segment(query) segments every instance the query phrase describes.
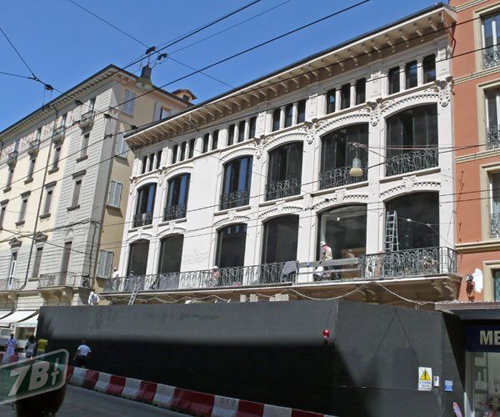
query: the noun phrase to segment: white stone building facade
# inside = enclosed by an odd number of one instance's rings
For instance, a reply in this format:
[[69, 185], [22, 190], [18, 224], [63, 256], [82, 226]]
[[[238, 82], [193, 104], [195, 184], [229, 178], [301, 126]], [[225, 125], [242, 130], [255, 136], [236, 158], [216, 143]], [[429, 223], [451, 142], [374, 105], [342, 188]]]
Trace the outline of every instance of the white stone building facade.
[[[449, 32], [443, 29], [454, 21], [454, 12], [446, 6], [438, 5], [272, 73], [129, 136], [127, 140], [135, 154], [119, 270], [121, 278], [109, 282], [104, 294], [114, 302], [126, 302], [135, 291], [141, 301], [204, 299], [213, 294], [229, 300], [244, 300], [249, 296], [272, 298], [287, 292], [287, 298], [333, 297], [355, 290], [351, 298], [386, 303], [397, 303], [397, 297], [367, 281], [383, 279], [386, 287], [402, 296], [432, 300], [456, 298], [457, 285], [453, 199], [454, 187], [453, 106]], [[332, 260], [321, 265], [327, 270], [316, 280], [312, 274], [322, 256], [322, 240], [333, 250]], [[398, 211], [396, 236], [387, 249], [387, 215]], [[352, 177], [349, 173], [356, 157], [363, 167], [362, 177]], [[296, 262], [295, 269], [287, 279], [282, 272], [286, 262]]]

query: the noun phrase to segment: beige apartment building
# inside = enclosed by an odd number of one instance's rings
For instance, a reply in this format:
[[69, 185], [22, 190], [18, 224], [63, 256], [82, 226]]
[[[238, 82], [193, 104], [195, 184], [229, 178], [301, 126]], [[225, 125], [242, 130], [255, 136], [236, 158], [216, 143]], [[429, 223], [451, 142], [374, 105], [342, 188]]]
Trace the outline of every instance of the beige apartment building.
[[[24, 338], [36, 329], [38, 308], [43, 305], [77, 305], [86, 303], [91, 288], [101, 288], [118, 264], [133, 161], [133, 156], [124, 141], [122, 133], [169, 116], [187, 108], [194, 96], [187, 90], [170, 93], [152, 86], [147, 70], [139, 77], [111, 64], [1, 132], [0, 141], [0, 331], [9, 332], [16, 328], [19, 337]], [[150, 164], [158, 163], [152, 158]]]

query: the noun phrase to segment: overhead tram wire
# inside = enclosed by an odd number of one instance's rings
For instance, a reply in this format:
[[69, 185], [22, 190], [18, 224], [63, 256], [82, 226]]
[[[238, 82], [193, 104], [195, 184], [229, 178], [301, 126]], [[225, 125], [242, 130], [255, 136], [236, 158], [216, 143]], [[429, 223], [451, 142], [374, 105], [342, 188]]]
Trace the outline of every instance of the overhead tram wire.
[[[143, 46], [147, 47], [146, 57], [157, 48], [153, 46], [149, 46], [137, 38], [131, 35], [103, 18], [72, 0], [66, 0], [69, 2], [80, 8], [94, 17], [98, 19], [107, 25], [118, 31]], [[214, 80], [232, 88], [234, 87], [224, 82], [213, 76], [207, 74], [203, 72], [199, 72], [203, 75]], [[171, 60], [179, 64], [192, 70], [196, 70], [196, 69], [178, 60], [173, 59]], [[159, 54], [158, 58], [161, 56]]]

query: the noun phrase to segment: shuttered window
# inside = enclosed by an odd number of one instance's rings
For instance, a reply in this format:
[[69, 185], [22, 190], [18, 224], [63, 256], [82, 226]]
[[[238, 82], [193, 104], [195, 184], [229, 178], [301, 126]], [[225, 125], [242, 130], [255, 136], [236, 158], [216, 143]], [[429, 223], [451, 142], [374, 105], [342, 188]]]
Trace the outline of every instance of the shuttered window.
[[116, 135], [115, 154], [115, 155], [120, 156], [125, 158], [127, 157], [127, 153], [129, 149], [127, 144], [124, 139], [123, 134], [124, 133], [119, 133]]
[[114, 253], [110, 251], [102, 250], [100, 250], [99, 262], [98, 267], [97, 275], [100, 277], [104, 278], [108, 278], [111, 276], [111, 272], [112, 270]]
[[134, 111], [136, 94], [135, 93], [131, 91], [126, 89], [125, 91], [123, 103], [122, 107], [122, 111], [130, 115], [133, 115]]
[[120, 206], [122, 192], [123, 188], [123, 184], [119, 182], [113, 181], [111, 181], [110, 184], [108, 198], [108, 205], [114, 207], [119, 208]]

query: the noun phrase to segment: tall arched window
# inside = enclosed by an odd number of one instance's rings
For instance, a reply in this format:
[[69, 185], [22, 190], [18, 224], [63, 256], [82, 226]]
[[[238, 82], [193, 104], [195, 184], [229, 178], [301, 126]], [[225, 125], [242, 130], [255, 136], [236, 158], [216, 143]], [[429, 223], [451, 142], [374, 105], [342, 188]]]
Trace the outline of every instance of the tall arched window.
[[155, 183], [151, 183], [145, 185], [138, 190], [137, 204], [135, 213], [134, 218], [134, 227], [138, 227], [148, 225], [152, 223], [153, 217], [154, 207], [156, 192], [157, 185]]
[[367, 209], [365, 205], [350, 205], [336, 208], [320, 213], [320, 226], [319, 241], [325, 241], [332, 251], [332, 258], [337, 259], [358, 257], [366, 253], [366, 238], [367, 216]]
[[[397, 239], [394, 249], [405, 250], [410, 249], [439, 247], [439, 196], [437, 192], [422, 192], [402, 196], [391, 200], [386, 203], [386, 214], [395, 216], [395, 227], [398, 232], [394, 234]], [[387, 224], [386, 228], [386, 244], [388, 236], [387, 228], [392, 227]]]
[[235, 224], [223, 228], [218, 231], [217, 251], [216, 258], [216, 265], [221, 268], [244, 266], [244, 262], [247, 228], [246, 224]]
[[437, 106], [436, 104], [419, 106], [404, 110], [392, 116], [387, 119], [387, 145], [386, 176], [401, 174], [438, 166], [438, 139]]
[[148, 258], [149, 246], [149, 241], [145, 240], [140, 240], [131, 244], [130, 247], [128, 263], [127, 272], [127, 276], [142, 276], [146, 274]]
[[265, 222], [264, 227], [264, 233], [262, 259], [262, 264], [292, 261], [297, 260], [298, 235], [299, 217], [295, 215], [286, 215], [271, 219]]
[[268, 179], [266, 187], [266, 200], [272, 200], [300, 194], [302, 170], [302, 164], [303, 142], [292, 142], [281, 146], [273, 150], [269, 154], [269, 160]]
[[184, 235], [173, 235], [161, 240], [160, 256], [158, 272], [160, 274], [164, 274], [180, 272], [182, 260], [183, 244]]
[[220, 199], [220, 210], [247, 205], [249, 202], [252, 168], [252, 156], [244, 156], [230, 161], [224, 165], [224, 175], [222, 193]]
[[188, 200], [190, 178], [190, 174], [182, 174], [173, 178], [168, 181], [168, 192], [163, 221], [169, 221], [186, 217]]
[[[320, 175], [320, 188], [323, 189], [341, 186], [352, 183], [367, 180], [368, 140], [368, 124], [364, 123], [345, 127], [334, 131], [322, 138], [321, 170]], [[363, 173], [363, 177], [354, 177], [349, 174], [354, 159], [357, 155], [362, 163]], [[362, 147], [357, 145], [363, 145]]]

